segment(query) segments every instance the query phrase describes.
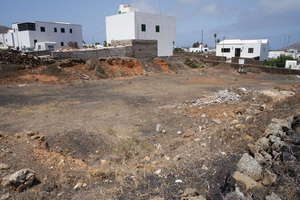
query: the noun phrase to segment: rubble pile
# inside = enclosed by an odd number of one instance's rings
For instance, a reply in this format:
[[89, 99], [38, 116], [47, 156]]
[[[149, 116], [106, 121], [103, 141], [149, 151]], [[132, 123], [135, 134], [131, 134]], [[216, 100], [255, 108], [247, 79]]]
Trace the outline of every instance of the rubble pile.
[[18, 51], [12, 50], [8, 50], [6, 51], [0, 51], [0, 64], [16, 64], [23, 65], [38, 66], [42, 64], [42, 60], [39, 58], [35, 56], [25, 54]]
[[215, 95], [210, 96], [202, 98], [198, 98], [197, 100], [192, 102], [192, 105], [195, 106], [213, 104], [226, 103], [230, 104], [234, 104], [240, 101], [241, 95], [238, 94], [232, 91], [225, 89], [227, 90], [221, 90], [215, 93]]
[[[237, 164], [237, 171], [234, 172], [232, 176], [237, 184], [234, 192], [241, 200], [252, 199], [260, 199], [277, 200], [284, 199], [288, 194], [288, 199], [300, 199], [300, 189], [296, 182], [299, 180], [300, 165], [299, 167], [300, 155], [300, 115], [293, 118], [285, 119], [273, 119], [265, 131], [264, 136], [260, 138], [253, 144], [249, 144], [249, 153], [245, 153]], [[290, 184], [296, 184], [294, 187]], [[245, 192], [241, 194], [240, 190]], [[289, 188], [288, 192], [285, 187]], [[260, 191], [258, 192], [252, 192], [254, 191]], [[233, 195], [231, 193], [227, 195]]]

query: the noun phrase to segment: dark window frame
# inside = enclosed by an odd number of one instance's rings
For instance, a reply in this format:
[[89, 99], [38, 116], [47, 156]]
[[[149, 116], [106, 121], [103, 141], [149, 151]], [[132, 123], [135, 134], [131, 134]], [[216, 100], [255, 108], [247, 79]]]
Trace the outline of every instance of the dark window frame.
[[155, 28], [156, 32], [159, 33], [160, 31], [160, 25], [156, 25]]
[[64, 42], [61, 42], [61, 46], [63, 47], [64, 46]]
[[250, 54], [254, 53], [254, 48], [248, 48], [248, 53], [252, 53]]
[[73, 29], [71, 27], [69, 30], [70, 34], [74, 33], [73, 32]]
[[65, 33], [65, 28], [61, 28], [61, 33]]
[[21, 31], [19, 32], [24, 31], [36, 31], [36, 24], [34, 23], [20, 23], [22, 24], [17, 24], [18, 28], [18, 31]]
[[54, 32], [57, 33], [57, 29], [58, 28], [54, 27]]
[[147, 31], [147, 27], [146, 24], [141, 24], [141, 30], [142, 32], [146, 32]]
[[42, 32], [46, 32], [46, 28], [42, 26], [40, 28], [41, 33]]
[[221, 48], [221, 52], [224, 53], [230, 53], [231, 51], [231, 49], [229, 48]]

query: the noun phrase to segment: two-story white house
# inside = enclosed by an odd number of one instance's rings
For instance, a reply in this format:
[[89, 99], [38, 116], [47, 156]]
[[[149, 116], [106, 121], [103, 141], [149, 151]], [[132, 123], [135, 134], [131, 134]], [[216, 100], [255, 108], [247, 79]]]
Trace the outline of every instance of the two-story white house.
[[216, 49], [216, 55], [219, 56], [223, 56], [227, 58], [229, 60], [234, 57], [249, 58], [251, 58], [256, 59], [261, 61], [266, 60], [268, 59], [269, 45], [269, 41], [266, 39], [262, 39], [260, 40], [224, 40], [218, 43]]
[[57, 22], [47, 22], [35, 21], [37, 22], [16, 23], [12, 25], [12, 29], [6, 33], [1, 35], [4, 40], [4, 44], [7, 46], [25, 51], [36, 50], [56, 50], [62, 48], [81, 48], [83, 44], [83, 40], [82, 29], [81, 25], [67, 23]]
[[169, 56], [173, 55], [173, 48], [175, 44], [176, 34], [176, 21], [175, 17], [169, 16], [165, 16], [160, 14], [156, 14], [141, 12], [134, 8], [129, 5], [120, 5], [119, 9], [118, 14], [111, 16], [106, 17], [106, 35], [108, 44], [110, 44], [115, 40], [157, 40], [158, 44], [158, 56]]

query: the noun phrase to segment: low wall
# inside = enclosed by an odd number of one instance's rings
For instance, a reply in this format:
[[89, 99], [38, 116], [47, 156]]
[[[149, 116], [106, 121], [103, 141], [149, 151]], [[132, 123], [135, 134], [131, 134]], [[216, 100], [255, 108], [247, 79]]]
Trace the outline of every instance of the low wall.
[[[140, 59], [151, 58], [157, 57], [157, 41], [155, 40], [127, 40], [123, 42], [130, 45], [131, 46], [116, 47], [112, 47], [103, 49], [93, 50], [78, 51], [58, 52], [52, 52], [51, 55], [54, 58], [59, 59], [72, 58], [76, 58], [86, 60], [93, 58], [118, 57], [132, 57]], [[118, 41], [121, 42], [123, 41]]]
[[25, 52], [25, 54], [35, 56], [42, 56], [51, 55], [51, 51], [47, 50], [48, 51], [39, 51]]
[[[296, 70], [283, 68], [269, 67], [271, 66], [256, 65], [246, 64], [245, 66], [244, 64], [244, 69], [248, 72], [263, 72], [277, 74], [287, 74], [300, 75], [300, 70]], [[242, 66], [240, 65], [235, 63], [231, 63], [231, 67], [232, 67], [237, 70]]]

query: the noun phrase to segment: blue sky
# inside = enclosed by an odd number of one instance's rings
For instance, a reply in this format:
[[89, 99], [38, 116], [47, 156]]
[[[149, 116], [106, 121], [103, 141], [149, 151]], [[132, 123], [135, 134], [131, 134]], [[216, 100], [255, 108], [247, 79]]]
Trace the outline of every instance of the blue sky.
[[231, 39], [257, 39], [266, 38], [270, 39], [271, 44], [271, 48], [275, 49], [300, 41], [300, 0], [126, 0], [128, 1], [120, 0], [1, 0], [0, 25], [10, 26], [11, 23], [29, 21], [64, 21], [83, 25], [84, 38], [86, 42], [101, 42], [105, 40], [105, 16], [115, 14], [120, 3], [130, 3], [144, 11], [163, 13], [177, 17], [177, 39], [176, 41], [178, 46], [187, 46], [196, 41], [201, 41], [201, 30], [204, 30], [204, 41], [210, 45], [213, 45], [213, 34], [217, 33], [220, 39], [226, 38]]

